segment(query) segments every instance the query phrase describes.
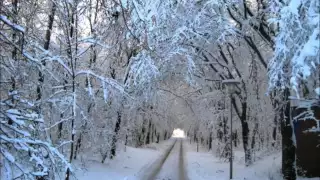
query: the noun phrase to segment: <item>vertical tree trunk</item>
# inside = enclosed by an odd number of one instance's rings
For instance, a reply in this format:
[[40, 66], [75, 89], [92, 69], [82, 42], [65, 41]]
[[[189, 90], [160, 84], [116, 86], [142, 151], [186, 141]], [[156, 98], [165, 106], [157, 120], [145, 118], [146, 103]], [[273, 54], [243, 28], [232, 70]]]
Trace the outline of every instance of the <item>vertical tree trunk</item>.
[[160, 139], [160, 132], [159, 134], [158, 132], [157, 137], [156, 143], [159, 143]]
[[223, 140], [223, 130], [222, 132], [223, 126], [223, 121], [222, 123], [223, 117], [220, 117], [219, 120], [219, 126], [217, 127], [219, 127], [217, 131], [217, 137], [220, 142], [224, 141]]
[[75, 150], [74, 159], [78, 158], [77, 157], [78, 152], [81, 146], [82, 134], [81, 132], [77, 141], [76, 148]]
[[119, 110], [117, 113], [117, 119], [115, 127], [114, 132], [112, 139], [110, 159], [113, 159], [116, 155], [116, 149], [117, 137], [120, 129], [121, 121], [121, 113]]
[[212, 148], [212, 132], [210, 132], [208, 143], [208, 147], [210, 151]]
[[234, 140], [233, 138], [234, 143], [234, 147], [237, 147], [238, 145], [238, 134], [237, 130], [235, 130], [234, 135]]
[[[13, 19], [13, 23], [16, 24], [17, 24], [18, 12], [18, 0], [13, 0], [12, 3], [12, 11], [14, 15]], [[11, 90], [9, 91], [14, 92], [16, 89], [16, 83], [15, 76], [11, 76]], [[15, 62], [17, 59], [17, 49], [18, 48], [14, 47], [11, 53], [11, 57]], [[16, 32], [14, 29], [12, 36], [12, 42], [15, 43], [16, 39]], [[16, 104], [15, 103], [15, 99], [13, 94], [11, 98], [12, 105]], [[8, 119], [8, 123], [9, 125], [13, 124], [13, 122], [9, 117]]]
[[52, 3], [51, 12], [48, 17], [48, 24], [45, 37], [44, 49], [46, 50], [50, 49], [49, 48], [51, 37], [52, 31], [54, 19], [56, 9], [56, 5], [53, 1]]
[[277, 139], [276, 140], [277, 134], [277, 126], [278, 122], [277, 124], [278, 118], [277, 114], [275, 114], [274, 119], [274, 125], [272, 134], [272, 138], [273, 140], [271, 145], [273, 146], [271, 147], [275, 147]]
[[223, 131], [224, 143], [226, 143], [227, 145], [228, 141], [228, 132], [227, 127], [228, 129], [227, 124], [227, 118], [225, 117], [223, 117]]
[[[75, 129], [75, 124], [74, 124], [76, 116], [75, 107], [76, 109], [75, 104], [76, 104], [75, 100], [76, 102], [75, 87], [75, 75], [73, 72], [72, 83], [72, 87], [73, 97], [74, 95], [73, 99], [74, 103], [73, 104], [72, 112], [71, 112], [73, 117], [71, 121], [71, 137], [70, 150], [69, 163], [71, 163], [74, 155], [74, 148], [75, 132], [76, 134]], [[69, 180], [70, 176], [70, 170], [68, 167], [66, 174], [66, 176], [65, 180]]]
[[273, 129], [272, 136], [273, 141], [271, 143], [272, 147], [275, 147], [276, 146], [277, 138], [277, 130], [279, 127], [279, 116], [277, 108], [279, 107], [279, 103], [277, 99], [275, 98], [277, 94], [276, 90], [274, 90], [271, 95], [271, 99], [270, 97], [272, 104], [273, 108], [275, 112], [274, 118], [273, 122], [274, 120], [274, 125]]
[[259, 144], [259, 150], [258, 148], [259, 152], [263, 147], [264, 149], [264, 144], [265, 146], [264, 141], [265, 143], [264, 136], [261, 134], [259, 134], [259, 141], [260, 139]]
[[254, 151], [256, 144], [256, 135], [258, 132], [258, 124], [256, 121], [255, 126], [252, 134], [251, 147], [251, 156], [253, 153], [253, 160], [255, 157], [254, 158], [255, 153], [254, 155]]
[[154, 131], [155, 127], [154, 129], [154, 124], [152, 124], [151, 131], [151, 143], [155, 142], [154, 141], [154, 133], [155, 129]]
[[198, 153], [199, 151], [199, 142], [198, 138], [199, 140], [198, 136], [196, 139], [197, 151]]
[[[18, 0], [12, 0], [12, 11], [14, 15], [13, 17], [13, 21], [11, 21], [15, 24], [17, 24], [18, 12]], [[17, 60], [17, 49], [15, 46], [12, 51], [12, 58], [13, 60]], [[16, 43], [17, 35], [15, 29], [12, 34], [12, 42], [15, 43]]]
[[[44, 49], [48, 51], [49, 47], [52, 31], [56, 7], [55, 3], [52, 3], [51, 11], [48, 17], [48, 24], [46, 32], [44, 45]], [[37, 101], [41, 101], [42, 96], [43, 92], [42, 91], [42, 87], [44, 83], [44, 75], [42, 72], [42, 70], [40, 70], [38, 74], [39, 77], [38, 82], [39, 82], [37, 86]], [[37, 108], [40, 115], [42, 110], [41, 108], [42, 104], [42, 101]], [[50, 130], [46, 132], [51, 142], [51, 135]], [[62, 127], [60, 129], [60, 125], [59, 123], [60, 132], [59, 130], [58, 135], [59, 139], [61, 136], [61, 131]], [[46, 67], [46, 63], [43, 59], [42, 61], [42, 65]], [[50, 106], [52, 106], [51, 103]], [[62, 125], [62, 123], [60, 124]]]
[[247, 113], [247, 102], [242, 102], [242, 114], [240, 119], [241, 123], [242, 131], [243, 144], [245, 155], [245, 162], [247, 166], [251, 164], [252, 163], [251, 156], [251, 151], [249, 147], [249, 127], [248, 125], [246, 113]]
[[[73, 57], [72, 48], [72, 39], [74, 36], [74, 32], [75, 34], [75, 54], [79, 53], [78, 52], [77, 32], [77, 5], [76, 3], [75, 5], [71, 7], [71, 12], [70, 17], [71, 21], [69, 22], [70, 32], [68, 39], [67, 37], [68, 43], [67, 41], [68, 45], [67, 53], [70, 60], [69, 61], [71, 67], [72, 73], [72, 83], [73, 103], [71, 113], [72, 114], [71, 125], [71, 137], [70, 150], [69, 163], [71, 163], [74, 155], [74, 145], [76, 130], [75, 130], [76, 110], [76, 77], [75, 73], [76, 67], [77, 57]], [[65, 180], [69, 180], [70, 176], [70, 170], [68, 167], [67, 170]]]
[[146, 144], [150, 144], [151, 132], [151, 120], [149, 120], [148, 128], [148, 132], [146, 138]]
[[295, 157], [295, 146], [293, 138], [293, 128], [291, 124], [290, 103], [289, 99], [290, 93], [288, 88], [286, 88], [284, 92], [284, 100], [285, 104], [282, 108], [281, 121], [282, 144], [282, 168], [283, 178], [286, 180], [295, 180], [296, 178]]
[[143, 122], [141, 132], [139, 136], [139, 146], [143, 145], [145, 141], [145, 132], [146, 130], [145, 129], [146, 119], [143, 119]]
[[126, 132], [125, 139], [125, 145], [124, 143], [125, 147], [125, 150], [124, 151], [126, 152], [128, 141], [128, 134]]
[[[62, 134], [63, 122], [62, 122], [58, 124], [58, 138], [59, 140], [62, 136]], [[60, 117], [61, 120], [63, 118], [63, 114], [61, 112]]]
[[167, 138], [167, 131], [165, 130], [164, 136], [164, 140], [168, 139]]

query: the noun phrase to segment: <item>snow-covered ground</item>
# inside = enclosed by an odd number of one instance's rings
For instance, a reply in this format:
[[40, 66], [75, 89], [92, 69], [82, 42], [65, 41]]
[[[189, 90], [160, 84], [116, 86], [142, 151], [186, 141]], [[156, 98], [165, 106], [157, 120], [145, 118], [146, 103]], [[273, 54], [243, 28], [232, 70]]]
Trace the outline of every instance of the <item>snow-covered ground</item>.
[[[224, 162], [218, 158], [214, 156], [211, 152], [199, 146], [199, 152], [196, 152], [196, 144], [192, 143], [191, 145], [188, 141], [185, 141], [186, 156], [186, 161], [185, 165], [186, 169], [189, 179], [194, 180], [229, 180], [229, 162]], [[267, 156], [255, 161], [251, 166], [245, 168], [244, 161], [244, 153], [239, 150], [235, 150], [234, 154], [235, 158], [233, 166], [233, 179], [236, 180], [283, 180], [280, 172], [281, 166], [281, 152], [277, 153]], [[320, 180], [320, 178], [304, 178], [298, 177], [298, 180]]]
[[[85, 165], [79, 161], [76, 163], [78, 164], [77, 168], [76, 175], [79, 180], [94, 180], [98, 179], [105, 180], [138, 180], [145, 179], [145, 175], [152, 172], [152, 166], [158, 163], [163, 156], [164, 152], [175, 142], [175, 137], [159, 144], [153, 143], [144, 147], [140, 148], [127, 147], [125, 152], [121, 150], [115, 159], [102, 164], [97, 160], [83, 160]], [[187, 139], [183, 140], [184, 162], [184, 171], [185, 177], [182, 179], [191, 180], [229, 180], [229, 163], [222, 161], [204, 148], [200, 146], [199, 148], [199, 152], [196, 152], [196, 144], [190, 144]], [[244, 154], [242, 151], [235, 149], [234, 176], [234, 180], [281, 180], [282, 178], [280, 173], [281, 163], [281, 153], [277, 153], [263, 157], [259, 160], [255, 161], [253, 165], [245, 168], [244, 161]], [[176, 144], [163, 164], [159, 172], [155, 177], [162, 180], [179, 180], [179, 165], [179, 151], [180, 143], [179, 138]], [[302, 178], [298, 178], [298, 180], [319, 180], [319, 178], [306, 179]]]
[[126, 147], [126, 152], [124, 152], [124, 149], [120, 150], [114, 160], [111, 160], [103, 164], [96, 158], [92, 158], [94, 154], [90, 159], [88, 155], [82, 160], [77, 161], [77, 169], [75, 174], [79, 180], [113, 180], [136, 179], [140, 179], [139, 177], [143, 174], [145, 169], [148, 169], [172, 143], [169, 139], [168, 141], [164, 141], [158, 144], [154, 143], [141, 148]]
[[[203, 148], [199, 147], [199, 152], [196, 152], [196, 144], [189, 144], [189, 142], [185, 142], [185, 146], [187, 147], [186, 158], [186, 170], [190, 179], [205, 180], [209, 180], [213, 179], [218, 180], [227, 180], [229, 177], [229, 162], [224, 162]], [[265, 180], [280, 179], [278, 170], [280, 169], [280, 162], [281, 158], [280, 154], [271, 155], [267, 157], [262, 160], [255, 162], [251, 167], [245, 167], [243, 160], [244, 154], [240, 151], [235, 151], [235, 161], [233, 165], [233, 179], [240, 180], [258, 180]]]

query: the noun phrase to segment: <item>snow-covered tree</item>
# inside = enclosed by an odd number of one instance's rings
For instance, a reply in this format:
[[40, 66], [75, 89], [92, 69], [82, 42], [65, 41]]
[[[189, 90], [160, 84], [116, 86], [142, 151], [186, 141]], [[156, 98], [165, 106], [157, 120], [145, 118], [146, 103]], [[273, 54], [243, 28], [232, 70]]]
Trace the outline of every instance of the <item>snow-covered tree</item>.
[[72, 170], [71, 164], [68, 161], [51, 142], [50, 138], [43, 129], [45, 128], [44, 121], [41, 115], [36, 112], [34, 101], [25, 99], [19, 90], [16, 90], [9, 93], [7, 97], [1, 100], [1, 117], [0, 115], [1, 122], [0, 129], [1, 133], [0, 137], [1, 145], [1, 158], [2, 160], [1, 177], [5, 179], [12, 179], [23, 178], [27, 179], [46, 178], [53, 179], [67, 168]]
[[282, 145], [282, 171], [284, 179], [290, 178], [295, 180], [296, 176], [296, 158], [295, 154], [296, 144], [293, 122], [298, 117], [291, 117], [290, 105], [290, 99], [293, 95], [298, 99], [312, 99], [307, 103], [308, 107], [305, 112], [298, 115], [300, 117], [308, 117], [317, 121], [310, 107], [314, 105], [314, 101], [319, 101], [320, 56], [320, 5], [319, 1], [311, 0], [302, 1], [298, 0], [288, 0], [286, 1], [272, 1], [269, 7], [272, 15], [269, 20], [271, 24], [275, 24], [276, 28], [275, 48], [274, 55], [269, 64], [269, 89], [272, 91], [277, 91], [281, 93], [280, 104], [281, 111]]
[[273, 23], [277, 25], [278, 31], [275, 40], [275, 54], [269, 65], [270, 89], [280, 89], [289, 88], [293, 90], [296, 97], [309, 98], [319, 97], [319, 85], [320, 49], [319, 39], [320, 25], [319, 21], [320, 15], [320, 5], [318, 0], [308, 0], [304, 1], [296, 0], [286, 0], [288, 1], [279, 2], [275, 1], [270, 6], [270, 8], [273, 13], [273, 18], [270, 19], [270, 23]]
[[[24, 178], [26, 179], [47, 178], [51, 179], [57, 177], [66, 169], [72, 170], [71, 164], [65, 158], [58, 148], [52, 143], [49, 135], [45, 129], [47, 119], [40, 112], [37, 104], [39, 103], [34, 97], [32, 92], [28, 91], [35, 84], [31, 83], [27, 84], [26, 81], [28, 78], [27, 72], [31, 74], [31, 70], [40, 70], [42, 65], [39, 59], [33, 57], [28, 50], [29, 47], [25, 47], [25, 42], [27, 38], [24, 36], [26, 32], [25, 28], [17, 24], [17, 20], [14, 22], [4, 15], [0, 15], [1, 24], [8, 29], [1, 32], [1, 39], [3, 43], [1, 46], [1, 83], [5, 83], [1, 87], [1, 113], [0, 117], [1, 123], [0, 127], [1, 135], [0, 139], [1, 143], [1, 170], [1, 178], [10, 179]], [[15, 34], [15, 38], [19, 39], [20, 44], [15, 41], [11, 41], [10, 35]], [[11, 55], [6, 55], [5, 49], [13, 50]]]

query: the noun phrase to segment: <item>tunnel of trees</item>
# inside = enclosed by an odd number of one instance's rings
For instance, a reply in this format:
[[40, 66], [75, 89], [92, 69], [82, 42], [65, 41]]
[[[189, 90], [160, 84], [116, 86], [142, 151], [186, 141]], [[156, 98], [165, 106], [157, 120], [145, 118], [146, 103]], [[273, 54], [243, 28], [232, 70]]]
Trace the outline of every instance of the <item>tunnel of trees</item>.
[[[63, 171], [67, 180], [71, 178], [73, 160], [78, 158], [84, 152], [99, 153], [102, 163], [116, 157], [119, 146], [131, 146], [138, 147], [170, 139], [174, 127], [184, 129], [191, 142], [204, 146], [221, 158], [229, 158], [228, 143], [231, 138], [235, 147], [241, 147], [245, 154], [245, 165], [250, 166], [257, 158], [255, 151], [283, 151], [282, 171], [284, 179], [295, 179], [295, 141], [293, 137], [293, 128], [290, 99], [304, 100], [303, 107], [308, 108], [318, 101], [320, 96], [319, 29], [319, 2], [315, 0], [300, 1], [296, 0], [281, 1], [263, 0], [252, 1], [214, 0], [185, 1], [175, 0], [40, 0], [5, 0], [0, 2], [0, 68], [1, 124], [0, 128], [1, 154], [4, 158], [3, 165], [7, 172], [17, 168], [21, 175], [30, 179], [53, 178]], [[222, 80], [235, 79], [240, 81], [229, 105], [229, 97], [222, 85]], [[232, 107], [234, 121], [233, 136], [229, 137], [230, 131], [228, 115]], [[7, 179], [14, 178], [12, 174], [7, 173]], [[315, 131], [320, 131], [319, 120], [315, 120], [319, 123]]]

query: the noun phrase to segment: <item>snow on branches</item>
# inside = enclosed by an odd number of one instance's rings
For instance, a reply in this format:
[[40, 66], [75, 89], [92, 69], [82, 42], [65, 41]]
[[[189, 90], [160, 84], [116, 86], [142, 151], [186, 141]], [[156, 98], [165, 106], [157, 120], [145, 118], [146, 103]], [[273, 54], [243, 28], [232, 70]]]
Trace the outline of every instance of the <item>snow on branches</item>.
[[[298, 98], [299, 97], [301, 85], [303, 81], [309, 81], [312, 76], [317, 76], [314, 78], [319, 78], [318, 72], [319, 74], [320, 58], [320, 36], [320, 21], [319, 23], [320, 15], [320, 3], [316, 0], [288, 0], [283, 3], [274, 0], [270, 7], [273, 12], [273, 18], [270, 19], [270, 23], [278, 24], [279, 31], [275, 41], [275, 54], [269, 65], [269, 85], [271, 89], [282, 89], [286, 87], [291, 87], [295, 92]], [[316, 91], [316, 87], [312, 86], [312, 91]]]
[[128, 89], [136, 91], [138, 94], [142, 93], [146, 96], [150, 95], [152, 87], [153, 82], [155, 81], [159, 74], [159, 71], [154, 61], [151, 56], [146, 50], [142, 50], [138, 55], [130, 59], [131, 63], [129, 74], [128, 73], [129, 78], [125, 85]]
[[[19, 178], [34, 179], [38, 176], [48, 176], [50, 172], [60, 171], [67, 168], [71, 168], [71, 166], [61, 153], [49, 142], [39, 137], [42, 137], [38, 134], [44, 132], [39, 129], [42, 129], [44, 121], [38, 113], [34, 110], [35, 106], [30, 102], [19, 95], [18, 91], [15, 91], [9, 94], [8, 99], [1, 100], [0, 129], [1, 133], [0, 138], [0, 150], [4, 165], [3, 170], [5, 179], [14, 179]], [[11, 102], [14, 101], [14, 104]]]

